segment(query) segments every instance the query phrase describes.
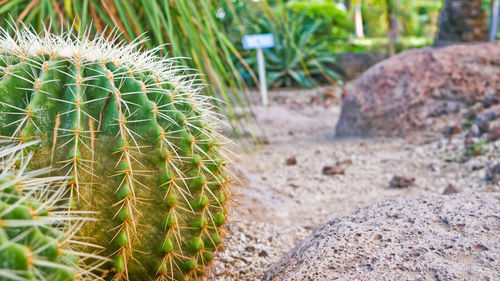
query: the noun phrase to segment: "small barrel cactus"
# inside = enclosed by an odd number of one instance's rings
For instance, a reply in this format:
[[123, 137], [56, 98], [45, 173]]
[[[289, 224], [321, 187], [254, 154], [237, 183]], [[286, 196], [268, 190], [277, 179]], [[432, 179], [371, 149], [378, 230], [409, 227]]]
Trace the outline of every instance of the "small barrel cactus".
[[0, 135], [24, 143], [38, 139], [41, 144], [28, 150], [34, 154], [32, 168], [54, 166], [58, 175], [69, 177], [66, 197], [71, 210], [96, 212], [97, 222], [86, 223], [79, 233], [103, 248], [101, 255], [110, 258], [111, 262], [103, 267], [105, 280], [199, 280], [209, 275], [212, 259], [223, 238], [227, 209], [229, 176], [226, 167], [226, 157], [221, 144], [225, 140], [216, 132], [218, 121], [208, 98], [200, 94], [200, 81], [185, 68], [176, 66], [174, 59], [160, 58], [154, 51], [140, 52], [140, 42], [127, 44], [101, 37], [91, 39], [85, 36], [72, 37], [69, 32], [59, 37], [48, 33], [38, 35], [25, 28], [17, 31], [12, 37], [4, 30], [0, 39]]
[[95, 280], [96, 276], [81, 267], [82, 257], [90, 257], [92, 254], [78, 253], [78, 247], [73, 246], [74, 236], [80, 227], [78, 221], [85, 219], [69, 211], [61, 201], [64, 194], [63, 177], [39, 177], [48, 170], [26, 171], [27, 157], [22, 157], [22, 150], [26, 145], [13, 145], [2, 142], [0, 146], [0, 281], [13, 280], [71, 280], [77, 278], [81, 280]]

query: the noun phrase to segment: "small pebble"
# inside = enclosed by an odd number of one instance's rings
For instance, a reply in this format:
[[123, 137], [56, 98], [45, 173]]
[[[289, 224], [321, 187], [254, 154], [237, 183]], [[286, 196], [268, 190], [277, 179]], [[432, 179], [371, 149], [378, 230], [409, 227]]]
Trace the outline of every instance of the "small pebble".
[[292, 156], [288, 158], [285, 161], [286, 165], [290, 166], [291, 165], [296, 165], [297, 163], [297, 161], [296, 156]]
[[448, 186], [446, 188], [443, 192], [444, 195], [448, 195], [453, 194], [460, 192], [454, 185], [450, 184], [448, 184]]
[[338, 164], [336, 164], [332, 166], [324, 166], [322, 170], [322, 173], [325, 175], [344, 175], [345, 171], [345, 169], [342, 165]]
[[390, 180], [389, 185], [392, 188], [405, 188], [409, 187], [414, 184], [416, 178], [405, 176], [394, 175], [392, 179]]

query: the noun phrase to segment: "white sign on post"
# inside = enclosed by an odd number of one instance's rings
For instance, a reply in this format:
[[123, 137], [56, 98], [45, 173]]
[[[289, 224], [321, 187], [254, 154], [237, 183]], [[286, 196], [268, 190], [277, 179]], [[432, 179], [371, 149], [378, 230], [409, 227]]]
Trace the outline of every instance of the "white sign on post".
[[268, 102], [267, 91], [267, 87], [265, 75], [265, 66], [264, 57], [262, 49], [265, 48], [269, 48], [274, 47], [274, 38], [272, 34], [255, 34], [251, 35], [245, 35], [242, 41], [244, 49], [257, 49], [257, 57], [259, 76], [260, 88], [263, 106], [267, 106]]

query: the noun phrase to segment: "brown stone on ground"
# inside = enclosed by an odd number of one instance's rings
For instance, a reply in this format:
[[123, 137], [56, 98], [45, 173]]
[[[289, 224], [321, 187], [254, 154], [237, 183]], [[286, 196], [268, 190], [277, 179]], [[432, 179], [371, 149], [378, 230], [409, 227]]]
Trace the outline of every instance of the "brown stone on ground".
[[296, 156], [292, 156], [288, 158], [285, 161], [286, 165], [296, 165], [297, 163], [297, 161]]
[[441, 195], [427, 196], [416, 199], [401, 199], [380, 201], [346, 216], [334, 219], [318, 228], [308, 237], [298, 244], [265, 273], [263, 280], [267, 281], [290, 280], [493, 280], [499, 280], [498, 262], [500, 258], [500, 193], [460, 193], [452, 195]]
[[345, 173], [345, 169], [343, 166], [343, 165], [337, 163], [337, 164], [330, 166], [324, 166], [322, 170], [322, 173], [325, 175], [338, 175], [338, 174], [342, 175]]
[[456, 124], [452, 126], [448, 126], [444, 129], [443, 134], [445, 137], [452, 138], [452, 137], [461, 133], [461, 129], [459, 125], [460, 124]]
[[351, 159], [344, 159], [346, 160], [339, 161], [338, 160], [337, 165], [348, 166], [352, 165], [353, 163]]
[[392, 188], [405, 188], [409, 187], [414, 184], [415, 180], [415, 178], [411, 177], [394, 175], [392, 179], [390, 180], [389, 185]]
[[247, 246], [246, 248], [245, 246], [245, 251], [250, 252], [254, 252], [255, 251], [255, 247], [253, 246]]
[[489, 166], [486, 172], [486, 179], [493, 182], [497, 182], [500, 181], [500, 163], [499, 163]]
[[426, 128], [428, 118], [457, 112], [461, 109], [474, 104], [483, 102], [486, 94], [494, 93], [499, 94], [500, 84], [500, 43], [478, 43], [476, 44], [461, 44], [437, 49], [429, 48], [408, 51], [392, 57], [373, 66], [363, 74], [347, 94], [342, 105], [342, 112], [336, 128], [336, 135], [340, 137], [371, 136], [383, 136], [406, 135], [415, 131]]
[[449, 184], [448, 185], [443, 192], [444, 195], [448, 195], [457, 193], [461, 192], [454, 186], [455, 185]]

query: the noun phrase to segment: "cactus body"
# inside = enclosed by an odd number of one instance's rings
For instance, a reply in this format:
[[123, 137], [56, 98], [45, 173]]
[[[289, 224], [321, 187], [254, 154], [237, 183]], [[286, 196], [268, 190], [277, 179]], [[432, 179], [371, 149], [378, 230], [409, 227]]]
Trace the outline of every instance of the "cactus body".
[[207, 275], [214, 254], [221, 242], [226, 215], [227, 185], [228, 180], [220, 138], [215, 131], [216, 122], [206, 98], [200, 95], [195, 76], [182, 74], [187, 70], [175, 67], [172, 60], [160, 58], [149, 52], [144, 53], [136, 52], [137, 44], [117, 46], [100, 37], [93, 40], [50, 35], [39, 36], [23, 29], [12, 38], [4, 32], [0, 43], [0, 134], [23, 143], [39, 139], [41, 144], [31, 150], [34, 154], [33, 167], [56, 166], [58, 174], [70, 177], [67, 187], [67, 198], [73, 209], [96, 212], [97, 222], [87, 223], [80, 232], [103, 248], [101, 255], [111, 258], [112, 262], [103, 267], [108, 270], [102, 277], [108, 280], [198, 280]]
[[75, 228], [67, 226], [76, 219], [60, 200], [64, 198], [61, 183], [61, 177], [39, 177], [42, 171], [25, 171], [27, 161], [21, 161], [20, 154], [23, 147], [19, 145], [13, 146], [2, 142], [0, 146], [0, 280], [55, 280], [59, 281], [80, 279], [81, 280], [91, 280], [95, 279], [79, 266], [79, 262], [77, 249], [71, 247], [72, 236], [78, 229], [78, 223]]

